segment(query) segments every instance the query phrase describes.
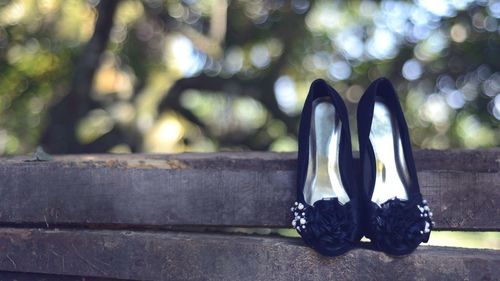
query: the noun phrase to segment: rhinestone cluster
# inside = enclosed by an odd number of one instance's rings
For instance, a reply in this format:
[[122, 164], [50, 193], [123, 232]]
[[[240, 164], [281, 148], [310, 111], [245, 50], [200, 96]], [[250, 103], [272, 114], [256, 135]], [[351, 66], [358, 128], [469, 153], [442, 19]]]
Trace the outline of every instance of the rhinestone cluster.
[[307, 220], [306, 219], [306, 214], [305, 212], [306, 208], [303, 203], [295, 202], [293, 207], [290, 209], [293, 214], [294, 218], [291, 223], [293, 227], [299, 231], [299, 232], [305, 229], [306, 229]]
[[432, 220], [433, 213], [431, 212], [429, 206], [427, 205], [428, 201], [424, 199], [422, 202], [422, 205], [417, 205], [418, 210], [419, 208], [420, 213], [420, 217], [424, 218], [428, 218], [429, 219], [425, 219], [425, 225], [424, 229], [420, 231], [421, 234], [428, 233], [431, 231], [431, 226], [434, 226], [435, 224]]

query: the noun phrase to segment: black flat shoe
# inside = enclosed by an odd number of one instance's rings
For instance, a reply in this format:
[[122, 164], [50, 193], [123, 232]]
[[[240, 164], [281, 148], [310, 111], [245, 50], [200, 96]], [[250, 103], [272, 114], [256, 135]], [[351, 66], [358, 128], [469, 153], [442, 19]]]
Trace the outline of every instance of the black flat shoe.
[[360, 163], [362, 175], [360, 185], [363, 201], [364, 235], [368, 237], [376, 248], [392, 255], [403, 255], [411, 253], [420, 243], [428, 241], [432, 227], [433, 229], [432, 215], [426, 201], [422, 199], [413, 158], [408, 128], [396, 93], [390, 81], [384, 78], [379, 78], [370, 85], [359, 102], [357, 111], [358, 131], [360, 150]]
[[353, 247], [359, 240], [361, 236], [359, 229], [358, 195], [352, 168], [352, 151], [347, 111], [341, 98], [335, 90], [322, 80], [316, 80], [312, 84], [302, 112], [299, 133], [297, 192], [297, 201], [291, 209], [293, 216], [292, 225], [302, 237], [305, 243], [323, 255], [332, 256], [343, 254]]

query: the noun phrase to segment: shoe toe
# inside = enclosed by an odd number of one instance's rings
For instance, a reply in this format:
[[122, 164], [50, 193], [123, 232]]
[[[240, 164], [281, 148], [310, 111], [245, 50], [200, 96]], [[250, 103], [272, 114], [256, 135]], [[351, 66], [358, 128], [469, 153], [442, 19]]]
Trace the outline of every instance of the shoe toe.
[[297, 230], [305, 242], [307, 244], [319, 252], [324, 255], [333, 256], [341, 254], [352, 248], [355, 243], [359, 240], [356, 220], [351, 203], [349, 202], [343, 205], [339, 203], [337, 198], [317, 201], [313, 206], [308, 206], [299, 211], [297, 206], [292, 212], [295, 214], [292, 224]]
[[370, 232], [368, 236], [378, 249], [393, 255], [403, 255], [408, 254], [417, 248], [420, 243], [428, 241], [432, 227], [433, 229], [432, 214], [425, 200], [418, 202], [412, 202], [395, 198], [387, 201], [380, 206], [374, 204], [372, 215], [370, 221]]

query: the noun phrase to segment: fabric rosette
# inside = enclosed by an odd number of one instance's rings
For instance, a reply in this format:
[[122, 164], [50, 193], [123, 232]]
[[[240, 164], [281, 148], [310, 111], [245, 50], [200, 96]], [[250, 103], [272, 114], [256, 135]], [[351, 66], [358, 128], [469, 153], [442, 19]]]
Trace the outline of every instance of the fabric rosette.
[[380, 206], [373, 203], [374, 210], [370, 219], [369, 232], [368, 236], [377, 247], [391, 254], [406, 253], [413, 250], [422, 242], [427, 242], [429, 238], [431, 230], [434, 224], [432, 221], [432, 213], [429, 208], [426, 199], [418, 203], [394, 198], [384, 203]]
[[325, 251], [336, 251], [340, 248], [345, 247], [350, 247], [355, 244], [357, 234], [355, 233], [357, 228], [353, 221], [353, 211], [350, 202], [343, 205], [339, 202], [337, 198], [332, 198], [316, 201], [313, 206], [305, 206], [304, 204], [296, 202], [291, 209], [294, 216], [292, 221], [292, 225], [302, 237], [307, 244], [320, 252]]

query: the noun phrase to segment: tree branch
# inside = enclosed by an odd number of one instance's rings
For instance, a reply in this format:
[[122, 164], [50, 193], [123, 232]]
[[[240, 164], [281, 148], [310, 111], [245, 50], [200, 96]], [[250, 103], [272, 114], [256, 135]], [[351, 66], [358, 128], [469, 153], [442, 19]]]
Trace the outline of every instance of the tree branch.
[[[267, 109], [270, 114], [275, 118], [284, 122], [287, 128], [288, 134], [295, 135], [297, 134], [298, 117], [293, 117], [288, 115], [281, 110], [274, 94], [274, 83], [283, 72], [283, 69], [287, 66], [288, 60], [297, 39], [302, 37], [306, 32], [303, 22], [304, 22], [305, 14], [300, 15], [294, 14], [289, 7], [286, 15], [280, 15], [283, 19], [275, 29], [273, 33], [280, 39], [284, 47], [282, 54], [270, 67], [262, 76], [250, 79], [244, 79], [234, 76], [230, 78], [212, 77], [202, 74], [197, 77], [186, 78], [178, 80], [169, 90], [159, 105], [159, 110], [172, 109], [183, 115], [188, 114], [194, 116], [189, 110], [183, 109], [179, 103], [179, 99], [182, 92], [188, 89], [196, 89], [210, 91], [221, 91], [225, 92], [229, 88], [234, 88], [235, 84], [239, 90], [238, 95], [243, 96], [250, 96], [260, 101]], [[211, 135], [207, 128], [203, 130], [207, 132], [207, 136]], [[199, 124], [201, 120], [195, 120], [195, 124]], [[293, 26], [297, 28], [289, 28]]]
[[[91, 99], [90, 95], [96, 70], [99, 66], [99, 61], [102, 54], [105, 50], [108, 42], [111, 29], [113, 25], [113, 20], [119, 0], [100, 1], [97, 7], [98, 14], [93, 35], [87, 44], [76, 66], [69, 92], [62, 100], [51, 108], [50, 112], [48, 125], [42, 137], [41, 142], [47, 151], [54, 153], [71, 153], [80, 152], [82, 146], [78, 141], [76, 137], [75, 130], [77, 123], [91, 109], [98, 107], [98, 104]], [[97, 152], [105, 151], [96, 147]]]

